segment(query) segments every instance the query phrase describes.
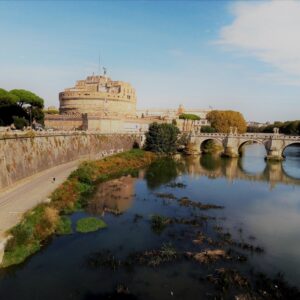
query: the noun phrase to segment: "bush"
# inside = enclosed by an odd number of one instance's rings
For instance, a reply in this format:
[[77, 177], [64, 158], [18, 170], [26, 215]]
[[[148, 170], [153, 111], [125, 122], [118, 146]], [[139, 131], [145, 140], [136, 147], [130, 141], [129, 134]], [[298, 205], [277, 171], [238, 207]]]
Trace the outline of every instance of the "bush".
[[177, 148], [177, 137], [179, 133], [179, 130], [175, 125], [171, 124], [159, 124], [155, 122], [155, 123], [150, 124], [149, 129], [149, 130], [146, 134], [146, 141], [145, 148], [150, 151], [164, 153], [172, 153], [176, 152]]
[[82, 183], [88, 184], [92, 184], [94, 176], [93, 176], [95, 172], [95, 168], [91, 167], [93, 166], [87, 162], [85, 164], [85, 162], [81, 164], [80, 168], [79, 168], [72, 172], [69, 178], [76, 178]]
[[23, 130], [24, 127], [28, 126], [29, 123], [28, 122], [25, 118], [21, 117], [13, 116], [13, 122], [16, 129]]

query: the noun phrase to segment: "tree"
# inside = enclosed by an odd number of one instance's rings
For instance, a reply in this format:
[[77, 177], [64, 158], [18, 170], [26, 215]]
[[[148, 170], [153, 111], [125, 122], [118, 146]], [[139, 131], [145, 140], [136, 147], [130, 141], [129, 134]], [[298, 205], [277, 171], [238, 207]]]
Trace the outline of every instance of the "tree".
[[18, 97], [14, 95], [3, 89], [0, 89], [0, 122], [1, 126], [4, 126], [12, 124], [14, 120], [13, 121], [13, 116], [27, 117], [26, 116], [26, 112], [17, 105]]
[[5, 90], [0, 88], [0, 106], [4, 106], [13, 105], [17, 104], [18, 99], [19, 98], [14, 95], [10, 93]]
[[44, 117], [43, 108], [44, 104], [44, 100], [40, 97], [33, 93], [29, 91], [21, 89], [14, 89], [9, 92], [3, 89], [0, 89], [0, 120], [2, 125], [9, 125], [14, 122], [13, 116], [24, 118], [29, 121], [35, 120], [43, 124]]
[[[298, 130], [300, 122], [298, 121], [288, 121], [284, 123], [283, 123], [282, 127], [279, 127], [280, 128], [282, 133], [287, 134], [295, 135], [299, 134], [299, 132]], [[279, 126], [275, 126], [277, 127]]]
[[210, 111], [207, 115], [207, 118], [211, 124], [211, 126], [217, 131], [215, 132], [228, 133], [230, 132], [230, 127], [237, 127], [238, 133], [242, 133], [246, 132], [247, 126], [246, 122], [243, 116], [240, 112], [234, 111], [229, 111], [231, 110], [226, 111], [212, 110], [214, 111]]
[[279, 128], [279, 132], [283, 134], [298, 135], [300, 134], [300, 120], [294, 120], [292, 121], [286, 121], [284, 122], [276, 121], [272, 124], [269, 124], [265, 126], [257, 127], [248, 127], [247, 131], [250, 132], [258, 132], [269, 133], [273, 133], [274, 127]]
[[200, 117], [198, 115], [192, 114], [187, 114], [183, 113], [179, 115], [179, 119], [190, 120], [194, 120], [192, 121], [199, 120], [200, 120]]
[[150, 151], [164, 153], [174, 153], [177, 149], [177, 137], [179, 133], [179, 129], [175, 126], [176, 125], [163, 123], [164, 124], [159, 124], [155, 122], [151, 124], [150, 123], [149, 130], [146, 134], [146, 138], [145, 149]]
[[29, 106], [42, 109], [44, 106], [44, 100], [32, 92], [22, 89], [15, 89], [10, 91], [10, 94], [15, 95], [18, 99], [18, 105], [22, 107], [26, 106], [30, 105]]

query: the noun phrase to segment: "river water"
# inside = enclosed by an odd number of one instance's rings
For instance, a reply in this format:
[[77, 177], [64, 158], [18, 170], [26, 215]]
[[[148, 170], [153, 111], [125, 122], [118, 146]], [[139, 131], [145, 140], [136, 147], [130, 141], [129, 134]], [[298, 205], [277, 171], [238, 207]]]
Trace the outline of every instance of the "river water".
[[[265, 151], [261, 146], [255, 144], [246, 146], [242, 159], [225, 159], [209, 155], [193, 157], [160, 160], [146, 169], [141, 170], [134, 176], [127, 176], [99, 185], [86, 212], [78, 212], [71, 216], [74, 232], [70, 235], [54, 237], [42, 250], [20, 265], [0, 271], [0, 299], [20, 299], [24, 300], [44, 299], [118, 299], [114, 293], [118, 285], [126, 286], [133, 295], [125, 299], [193, 299], [212, 299], [216, 289], [211, 283], [202, 279], [219, 267], [234, 267], [245, 273], [262, 271], [271, 277], [280, 272], [289, 283], [300, 288], [300, 147], [288, 147], [285, 152], [286, 160], [282, 163], [266, 163], [264, 159]], [[210, 264], [202, 264], [184, 259], [154, 267], [140, 265], [122, 266], [115, 269], [105, 266], [92, 267], [89, 263], [91, 255], [109, 253], [119, 260], [126, 260], [130, 254], [158, 248], [165, 243], [170, 243], [180, 252], [195, 251], [209, 247], [196, 245], [192, 242], [195, 229], [187, 225], [177, 224], [169, 225], [160, 235], [151, 229], [150, 218], [155, 214], [172, 217], [185, 218], [203, 215], [217, 218], [204, 224], [201, 229], [205, 234], [214, 236], [213, 228], [222, 227], [224, 232], [230, 232], [232, 239], [249, 243], [263, 248], [265, 253], [258, 253], [241, 250], [249, 259], [246, 263], [240, 264], [233, 262], [217, 262]], [[77, 220], [87, 215], [99, 216], [108, 224], [107, 228], [96, 232], [84, 234], [76, 233], [75, 226]], [[162, 193], [173, 194], [176, 198], [187, 197], [192, 200], [224, 206], [224, 208], [199, 211], [189, 207], [181, 207], [176, 200], [159, 197]], [[176, 186], [169, 183], [182, 183], [186, 186]], [[229, 294], [224, 298], [232, 299], [233, 294]], [[118, 215], [110, 212], [119, 211]]]

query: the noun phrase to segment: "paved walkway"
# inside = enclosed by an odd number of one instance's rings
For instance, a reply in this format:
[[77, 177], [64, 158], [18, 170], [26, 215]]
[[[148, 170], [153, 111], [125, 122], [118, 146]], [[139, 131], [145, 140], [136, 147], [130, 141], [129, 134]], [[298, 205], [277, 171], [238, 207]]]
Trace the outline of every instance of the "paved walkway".
[[[80, 162], [81, 161], [77, 160], [61, 165], [52, 168], [29, 177], [15, 184], [13, 187], [0, 191], [0, 247], [1, 245], [1, 239], [5, 236], [5, 232], [19, 222], [23, 214], [24, 213], [38, 204], [46, 200], [53, 190], [55, 190], [68, 176], [72, 171], [76, 169]], [[55, 182], [53, 182], [53, 177], [55, 177]]]

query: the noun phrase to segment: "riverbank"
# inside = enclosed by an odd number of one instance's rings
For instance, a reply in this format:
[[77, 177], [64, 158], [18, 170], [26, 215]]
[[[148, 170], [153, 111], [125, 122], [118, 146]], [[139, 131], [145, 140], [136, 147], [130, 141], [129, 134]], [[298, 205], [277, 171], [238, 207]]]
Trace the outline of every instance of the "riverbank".
[[93, 192], [96, 184], [119, 176], [123, 174], [127, 174], [132, 172], [136, 169], [150, 164], [155, 158], [155, 154], [136, 149], [109, 157], [98, 161], [90, 161], [84, 162], [69, 176], [67, 180], [52, 193], [49, 198], [50, 202], [38, 204], [35, 208], [27, 212], [20, 223], [11, 229], [9, 233], [12, 237], [6, 245], [1, 268], [20, 263], [33, 253], [37, 252], [51, 235], [55, 234], [65, 215], [70, 214], [85, 207], [87, 203], [87, 199]]
[[[22, 180], [10, 187], [0, 191], [0, 263], [1, 263], [7, 238], [7, 231], [21, 221], [23, 215], [38, 204], [47, 201], [51, 193], [61, 184], [65, 181], [72, 171], [73, 171], [77, 168], [81, 161], [78, 160], [60, 165], [34, 175]], [[55, 176], [55, 181], [52, 180]]]

